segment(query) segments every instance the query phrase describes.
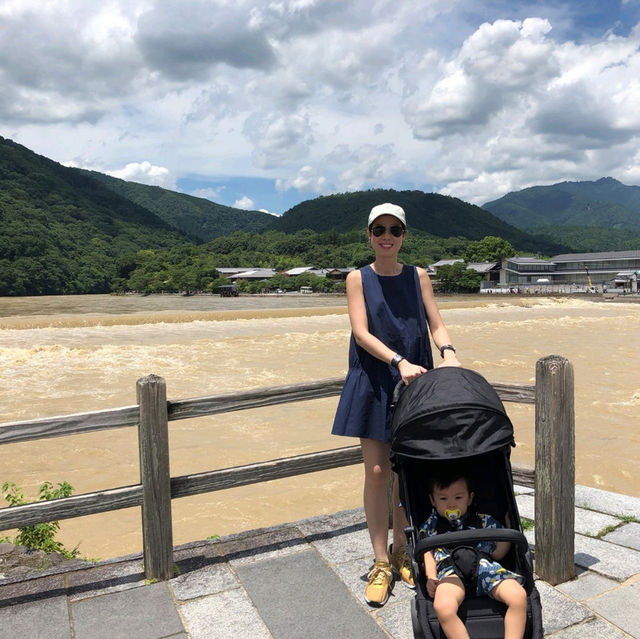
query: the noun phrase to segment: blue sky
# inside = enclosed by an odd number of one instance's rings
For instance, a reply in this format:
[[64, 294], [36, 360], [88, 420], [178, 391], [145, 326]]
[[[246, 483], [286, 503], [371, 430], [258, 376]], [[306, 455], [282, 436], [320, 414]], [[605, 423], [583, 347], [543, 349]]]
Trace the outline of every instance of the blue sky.
[[520, 1], [486, 0], [174, 0], [113, 0], [95, 4], [82, 0], [0, 0], [0, 134], [56, 161], [208, 198], [218, 203], [279, 214], [301, 201], [327, 194], [373, 188], [417, 189], [448, 194], [477, 205], [531, 185], [613, 176], [628, 185], [640, 182], [640, 0]]

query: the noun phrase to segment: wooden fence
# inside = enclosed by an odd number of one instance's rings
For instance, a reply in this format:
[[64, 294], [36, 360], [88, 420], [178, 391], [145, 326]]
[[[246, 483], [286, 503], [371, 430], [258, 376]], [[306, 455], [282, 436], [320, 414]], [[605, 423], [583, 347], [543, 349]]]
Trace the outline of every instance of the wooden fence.
[[[344, 380], [340, 378], [176, 401], [167, 401], [165, 381], [151, 374], [137, 381], [137, 405], [108, 410], [11, 423], [0, 424], [0, 445], [123, 427], [139, 427], [140, 484], [0, 509], [0, 531], [44, 522], [72, 518], [141, 505], [145, 574], [148, 579], [170, 579], [173, 573], [173, 550], [171, 508], [172, 499], [361, 463], [360, 445], [176, 477], [170, 477], [168, 421], [334, 396], [340, 393]], [[535, 404], [535, 469], [514, 468], [514, 482], [535, 488], [536, 550], [536, 573], [554, 586], [575, 576], [574, 553], [574, 404], [573, 371], [570, 361], [552, 354], [536, 362], [536, 385], [493, 383], [502, 401]]]

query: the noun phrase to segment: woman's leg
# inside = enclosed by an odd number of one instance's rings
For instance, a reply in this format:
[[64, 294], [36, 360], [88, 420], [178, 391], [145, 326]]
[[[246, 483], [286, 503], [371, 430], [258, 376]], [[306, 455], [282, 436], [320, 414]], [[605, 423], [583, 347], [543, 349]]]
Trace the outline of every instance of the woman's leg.
[[400, 506], [400, 502], [398, 480], [398, 476], [394, 473], [393, 492], [393, 549], [404, 547], [407, 543], [407, 537], [404, 531], [408, 524], [407, 518], [404, 509]]
[[363, 497], [365, 514], [374, 554], [376, 560], [388, 562], [387, 548], [389, 523], [389, 510], [387, 489], [390, 475], [389, 444], [382, 441], [362, 438], [361, 445], [364, 463], [365, 475]]
[[525, 589], [514, 579], [509, 578], [502, 581], [495, 586], [491, 592], [491, 596], [497, 600], [508, 606], [504, 620], [505, 630], [505, 639], [522, 639], [524, 635], [526, 622], [527, 598]]

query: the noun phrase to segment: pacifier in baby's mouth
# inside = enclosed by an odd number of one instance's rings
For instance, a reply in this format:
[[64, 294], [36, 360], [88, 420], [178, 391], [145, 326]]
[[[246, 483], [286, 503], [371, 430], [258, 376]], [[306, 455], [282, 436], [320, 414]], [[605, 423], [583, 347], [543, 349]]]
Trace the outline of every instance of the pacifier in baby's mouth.
[[450, 524], [455, 525], [457, 524], [461, 516], [461, 511], [458, 509], [446, 509], [445, 512], [445, 516], [450, 523]]

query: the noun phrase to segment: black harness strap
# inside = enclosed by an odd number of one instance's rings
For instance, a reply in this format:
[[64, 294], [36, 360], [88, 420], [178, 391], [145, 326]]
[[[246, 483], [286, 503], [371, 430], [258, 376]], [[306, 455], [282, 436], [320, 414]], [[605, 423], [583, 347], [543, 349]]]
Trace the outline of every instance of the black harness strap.
[[[467, 595], [475, 595], [479, 568], [481, 558], [491, 559], [490, 555], [479, 550], [474, 546], [460, 545], [451, 549], [444, 547], [449, 556], [438, 562], [436, 568], [438, 573], [444, 568], [452, 567], [454, 572], [462, 581]], [[482, 529], [482, 522], [477, 513], [470, 513], [465, 520], [462, 529]], [[453, 531], [450, 522], [438, 514], [437, 530], [439, 534]]]

